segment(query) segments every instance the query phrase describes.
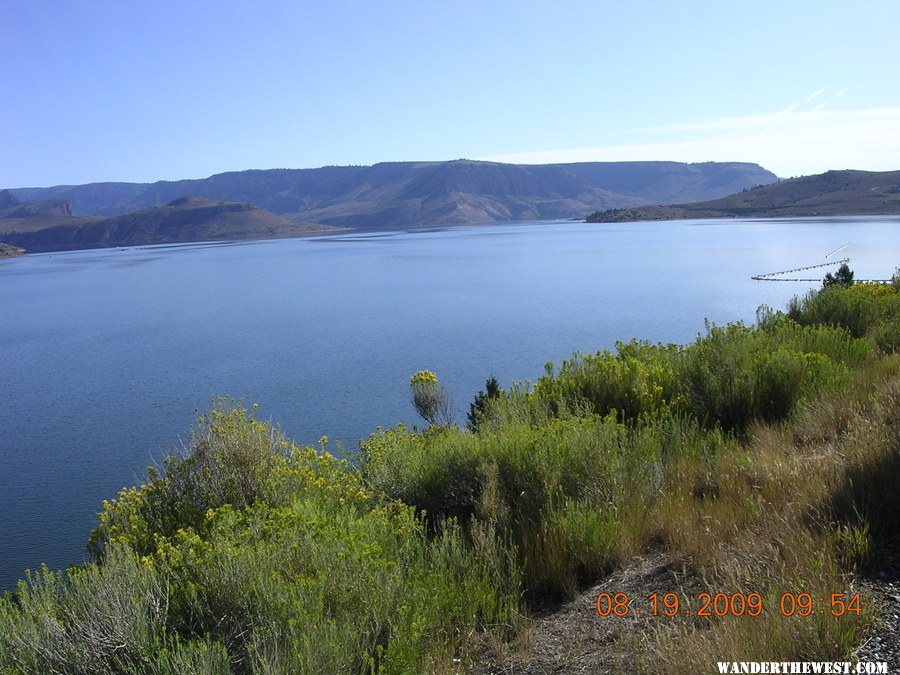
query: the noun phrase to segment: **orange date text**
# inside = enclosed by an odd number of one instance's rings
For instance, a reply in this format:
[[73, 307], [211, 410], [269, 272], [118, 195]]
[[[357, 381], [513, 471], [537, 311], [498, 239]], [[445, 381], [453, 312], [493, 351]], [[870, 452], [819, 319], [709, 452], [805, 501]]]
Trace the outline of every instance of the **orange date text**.
[[638, 598], [632, 598], [626, 593], [603, 593], [598, 594], [595, 604], [597, 613], [602, 618], [641, 615], [657, 617], [693, 616], [700, 617], [759, 617], [766, 611], [775, 611], [786, 617], [807, 617], [815, 614], [839, 617], [849, 614], [861, 615], [862, 610], [860, 594], [835, 593], [825, 596], [815, 596], [808, 593], [783, 593], [779, 596], [769, 596], [765, 598], [759, 593], [700, 593], [692, 597], [682, 596], [675, 593], [655, 593]]

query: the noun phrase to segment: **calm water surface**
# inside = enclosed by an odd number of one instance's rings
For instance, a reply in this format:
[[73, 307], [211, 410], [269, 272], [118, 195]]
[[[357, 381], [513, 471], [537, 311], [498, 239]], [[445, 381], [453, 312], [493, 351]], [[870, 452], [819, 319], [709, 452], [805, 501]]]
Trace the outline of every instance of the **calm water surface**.
[[782, 307], [789, 298], [818, 284], [753, 282], [750, 275], [823, 262], [825, 254], [843, 245], [858, 278], [887, 277], [900, 262], [900, 218], [847, 218], [768, 221], [695, 221], [629, 224], [535, 223], [217, 245], [166, 246], [36, 255], [0, 262], [0, 572], [0, 590], [43, 561], [56, 568], [79, 562], [102, 500], [143, 479], [145, 467], [158, 461], [184, 437], [213, 394], [229, 395], [260, 404], [260, 411], [300, 442], [313, 442], [325, 434], [350, 449], [377, 427], [417, 421], [408, 397], [407, 378], [419, 368], [435, 370], [451, 393], [461, 421], [471, 399], [491, 374], [504, 383], [537, 379], [546, 361], [612, 346], [618, 338], [687, 343], [703, 330], [703, 322], [752, 321], [759, 303]]

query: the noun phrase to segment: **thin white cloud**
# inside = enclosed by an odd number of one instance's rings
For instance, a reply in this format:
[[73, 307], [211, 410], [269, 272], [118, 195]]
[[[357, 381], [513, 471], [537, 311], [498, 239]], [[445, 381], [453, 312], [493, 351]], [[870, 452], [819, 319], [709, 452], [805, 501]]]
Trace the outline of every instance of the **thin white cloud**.
[[800, 102], [795, 102], [784, 109], [775, 114], [778, 116], [782, 116], [787, 114], [798, 108], [800, 106]]
[[822, 87], [812, 93], [805, 98], [805, 101], [810, 101], [814, 99], [822, 94], [826, 91], [826, 88]]
[[879, 171], [900, 169], [900, 106], [855, 110], [825, 110], [821, 103], [815, 110], [803, 111], [792, 108], [778, 113], [714, 119], [636, 130], [656, 135], [658, 140], [599, 147], [575, 148], [489, 156], [481, 159], [526, 164], [583, 161], [639, 161], [662, 160], [691, 162], [714, 161], [739, 161], [756, 162], [783, 177], [819, 173], [827, 170], [852, 168]]

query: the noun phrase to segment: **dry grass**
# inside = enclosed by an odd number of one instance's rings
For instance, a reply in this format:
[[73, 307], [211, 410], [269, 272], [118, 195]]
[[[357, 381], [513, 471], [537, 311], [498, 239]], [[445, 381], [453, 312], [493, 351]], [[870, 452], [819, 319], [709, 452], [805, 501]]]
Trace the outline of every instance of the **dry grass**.
[[[791, 422], [754, 427], [744, 450], [726, 454], [705, 474], [701, 466], [686, 464], [676, 468], [668, 492], [656, 511], [657, 529], [665, 533], [672, 554], [692, 561], [709, 593], [759, 592], [765, 599], [765, 610], [761, 618], [733, 617], [705, 620], [689, 618], [658, 621], [653, 635], [641, 641], [643, 667], [654, 672], [712, 672], [716, 660], [822, 660], [846, 658], [875, 613], [872, 598], [864, 594], [861, 615], [831, 616], [826, 603], [832, 593], [855, 593], [861, 591], [855, 575], [877, 560], [879, 541], [896, 535], [896, 480], [898, 473], [898, 412], [900, 408], [900, 360], [893, 356], [862, 369], [847, 392], [806, 405]], [[782, 616], [778, 606], [782, 593], [809, 593], [825, 611], [806, 618]], [[717, 477], [713, 488], [707, 484], [703, 494], [696, 491], [711, 475]], [[824, 608], [818, 602], [818, 597], [827, 599]]]

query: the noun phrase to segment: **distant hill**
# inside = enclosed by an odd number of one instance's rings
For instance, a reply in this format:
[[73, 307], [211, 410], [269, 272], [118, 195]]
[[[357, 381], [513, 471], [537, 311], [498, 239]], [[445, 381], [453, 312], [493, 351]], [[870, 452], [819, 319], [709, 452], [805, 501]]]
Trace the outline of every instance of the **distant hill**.
[[642, 220], [663, 220], [703, 218], [836, 216], [834, 215], [877, 215], [900, 214], [900, 171], [874, 172], [842, 170], [787, 180], [738, 193], [724, 198], [687, 204], [637, 207], [594, 212], [587, 218], [588, 222], [626, 222]]
[[336, 230], [327, 226], [292, 222], [250, 204], [211, 200], [203, 198], [182, 197], [163, 206], [144, 209], [131, 213], [113, 217], [94, 216], [80, 217], [72, 215], [67, 201], [52, 199], [10, 206], [0, 214], [0, 240], [35, 252], [217, 240], [256, 239], [290, 237]]
[[175, 198], [188, 194], [215, 200], [251, 203], [290, 220], [367, 229], [403, 228], [422, 225], [582, 217], [591, 210], [719, 198], [750, 186], [774, 182], [778, 177], [755, 164], [725, 163], [628, 162], [520, 165], [460, 160], [441, 162], [410, 162], [294, 170], [288, 169], [254, 170], [225, 173], [198, 180], [162, 181], [150, 184], [122, 183], [97, 183], [85, 185], [11, 189], [10, 194], [19, 201], [62, 200], [69, 203], [75, 216], [114, 216], [170, 203]]

